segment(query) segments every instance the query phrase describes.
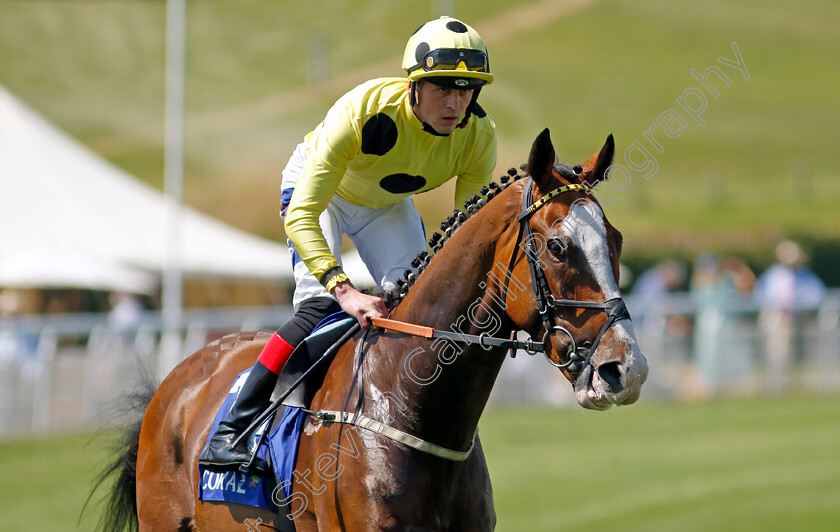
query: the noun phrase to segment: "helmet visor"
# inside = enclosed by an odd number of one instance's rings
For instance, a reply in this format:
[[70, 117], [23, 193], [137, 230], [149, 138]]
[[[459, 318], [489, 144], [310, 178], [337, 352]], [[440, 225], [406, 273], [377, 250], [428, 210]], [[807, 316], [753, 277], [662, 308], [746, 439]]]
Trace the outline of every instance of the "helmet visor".
[[427, 53], [420, 65], [425, 71], [430, 72], [438, 70], [463, 70], [477, 72], [489, 72], [489, 64], [487, 56], [483, 51], [474, 49], [464, 49], [443, 48], [433, 50]]

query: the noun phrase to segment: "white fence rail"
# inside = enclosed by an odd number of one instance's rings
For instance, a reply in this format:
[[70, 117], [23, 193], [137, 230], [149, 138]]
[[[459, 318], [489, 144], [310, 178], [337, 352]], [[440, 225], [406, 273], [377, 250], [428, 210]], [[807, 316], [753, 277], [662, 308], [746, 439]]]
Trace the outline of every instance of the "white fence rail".
[[220, 309], [185, 312], [179, 329], [169, 334], [164, 331], [159, 313], [146, 313], [134, 326], [117, 330], [110, 326], [105, 315], [75, 315], [33, 316], [0, 319], [0, 439], [21, 435], [84, 429], [98, 426], [118, 416], [121, 396], [135, 389], [143, 373], [160, 382], [159, 366], [166, 350], [176, 351], [180, 360], [219, 336], [234, 332], [261, 328], [276, 329], [292, 316], [291, 306], [254, 309]]
[[[293, 315], [289, 306], [257, 309], [222, 309], [186, 312], [180, 328], [167, 337], [158, 314], [149, 312], [131, 329], [114, 330], [103, 315], [32, 316], [0, 319], [0, 439], [23, 435], [84, 429], [99, 426], [115, 414], [119, 397], [134, 388], [143, 370], [154, 377], [159, 371], [162, 349], [174, 349], [180, 359], [223, 334], [257, 328], [276, 329]], [[797, 308], [786, 314], [759, 309], [750, 299], [731, 299], [700, 305], [687, 294], [673, 294], [644, 310], [628, 296], [627, 300], [639, 343], [650, 364], [650, 375], [643, 391], [643, 398], [697, 398], [737, 394], [819, 393], [836, 394], [840, 389], [840, 291], [832, 291], [820, 305]], [[517, 403], [560, 404], [573, 402], [569, 384], [541, 358], [521, 354], [505, 363], [491, 397], [492, 405]]]

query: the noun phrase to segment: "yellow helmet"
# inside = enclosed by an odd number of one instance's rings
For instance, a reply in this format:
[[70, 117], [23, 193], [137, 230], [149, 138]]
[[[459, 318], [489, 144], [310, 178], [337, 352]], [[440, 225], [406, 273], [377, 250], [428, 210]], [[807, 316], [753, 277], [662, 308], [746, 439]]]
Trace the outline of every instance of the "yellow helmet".
[[492, 82], [495, 78], [490, 72], [487, 50], [482, 38], [473, 28], [454, 18], [445, 16], [428, 22], [415, 31], [408, 41], [405, 51], [402, 65], [410, 81], [416, 81], [425, 78], [436, 78], [437, 83], [442, 81], [454, 88], [475, 89]]

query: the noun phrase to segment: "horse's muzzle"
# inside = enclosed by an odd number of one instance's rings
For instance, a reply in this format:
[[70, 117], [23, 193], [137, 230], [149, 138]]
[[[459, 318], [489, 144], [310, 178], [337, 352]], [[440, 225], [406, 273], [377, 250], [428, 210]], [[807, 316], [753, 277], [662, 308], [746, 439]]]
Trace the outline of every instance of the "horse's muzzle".
[[648, 375], [648, 366], [645, 358], [639, 350], [629, 321], [622, 321], [614, 324], [590, 358], [591, 363], [582, 367], [574, 377], [575, 398], [582, 407], [591, 409], [604, 410], [613, 405], [628, 405], [637, 401], [640, 395], [641, 388]]

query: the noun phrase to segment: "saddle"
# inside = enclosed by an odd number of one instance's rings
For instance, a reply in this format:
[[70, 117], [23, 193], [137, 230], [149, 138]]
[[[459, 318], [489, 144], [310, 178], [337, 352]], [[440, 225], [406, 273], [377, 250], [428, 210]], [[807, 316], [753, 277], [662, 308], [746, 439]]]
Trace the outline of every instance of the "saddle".
[[[356, 323], [356, 319], [343, 312], [337, 312], [322, 320], [310, 336], [305, 339], [293, 352], [278, 378], [277, 383], [271, 397], [272, 404], [292, 387], [322, 356], [329, 349]], [[322, 386], [329, 364], [322, 364], [300, 382], [282, 402], [282, 406], [289, 406], [301, 408], [308, 408], [315, 393]], [[282, 418], [282, 411], [278, 411], [277, 419]]]

